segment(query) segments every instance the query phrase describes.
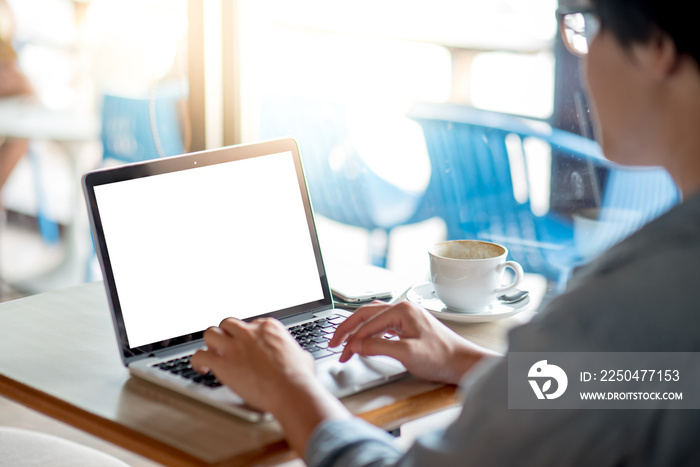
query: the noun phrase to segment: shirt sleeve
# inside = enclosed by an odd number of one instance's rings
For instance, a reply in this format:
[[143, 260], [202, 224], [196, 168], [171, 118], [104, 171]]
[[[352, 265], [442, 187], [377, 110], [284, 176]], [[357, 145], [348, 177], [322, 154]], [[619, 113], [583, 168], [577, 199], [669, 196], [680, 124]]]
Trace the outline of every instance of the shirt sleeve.
[[[406, 452], [402, 452], [388, 434], [359, 419], [329, 421], [318, 426], [307, 449], [307, 462], [309, 466], [463, 466], [467, 465], [482, 466], [518, 465], [524, 466], [595, 465], [614, 465], [629, 456], [631, 450], [645, 445], [649, 434], [643, 427], [652, 425], [654, 411], [616, 411], [613, 421], [606, 410], [517, 410], [508, 408], [508, 364], [506, 358], [489, 358], [471, 370], [462, 382], [463, 408], [457, 420], [446, 428], [420, 436]], [[540, 326], [533, 324], [521, 329], [514, 337], [524, 347], [531, 347], [527, 342], [537, 342], [541, 348], [547, 332]]]
[[306, 462], [309, 467], [352, 466], [379, 466], [394, 465], [404, 452], [396, 445], [392, 436], [380, 429], [358, 418], [327, 420], [316, 427], [306, 450]]
[[[307, 450], [307, 460], [310, 466], [391, 466], [517, 466], [699, 465], [700, 445], [696, 440], [700, 427], [700, 410], [613, 410], [587, 409], [517, 410], [508, 408], [508, 363], [506, 358], [488, 359], [471, 370], [462, 381], [463, 409], [457, 420], [443, 430], [422, 435], [406, 452], [401, 452], [388, 434], [358, 419], [326, 422], [318, 427]], [[697, 260], [700, 256], [699, 238], [700, 200], [699, 194], [691, 207], [657, 221], [615, 247], [578, 274], [565, 293], [554, 299], [529, 323], [514, 329], [509, 333], [509, 351], [514, 352], [700, 352], [697, 330], [700, 326], [697, 299], [687, 291], [697, 289]]]
[[[405, 466], [420, 465], [464, 465], [464, 460], [468, 449], [473, 449], [471, 443], [467, 443], [459, 430], [439, 430], [420, 436], [407, 453], [399, 448], [393, 437], [382, 430], [358, 418], [331, 420], [321, 423], [315, 430], [307, 447], [305, 461], [309, 467], [348, 466], [380, 466], [385, 467], [397, 465]], [[502, 359], [498, 358], [489, 358], [471, 372], [473, 379], [477, 379]], [[480, 440], [475, 440], [474, 445], [478, 446], [482, 444]], [[481, 446], [482, 451], [490, 449], [486, 446]], [[494, 382], [495, 387], [501, 385]], [[485, 406], [482, 410], [488, 410]]]

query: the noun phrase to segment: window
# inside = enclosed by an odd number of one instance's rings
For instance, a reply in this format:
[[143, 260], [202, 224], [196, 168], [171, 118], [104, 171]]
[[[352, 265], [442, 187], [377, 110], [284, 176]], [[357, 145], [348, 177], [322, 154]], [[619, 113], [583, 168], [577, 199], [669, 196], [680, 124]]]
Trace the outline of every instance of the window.
[[429, 2], [380, 0], [352, 2], [304, 1], [296, 2], [243, 0], [237, 3], [240, 136], [243, 141], [286, 135], [297, 137], [306, 163], [311, 195], [321, 219], [321, 240], [328, 257], [353, 261], [366, 259], [399, 271], [426, 271], [425, 249], [432, 241], [447, 238], [479, 238], [505, 244], [527, 271], [544, 276], [550, 293], [561, 291], [572, 270], [678, 200], [672, 181], [661, 171], [639, 173], [614, 167], [603, 158], [592, 136], [588, 107], [579, 76], [579, 59], [568, 53], [560, 41], [555, 16], [556, 0], [433, 1]]

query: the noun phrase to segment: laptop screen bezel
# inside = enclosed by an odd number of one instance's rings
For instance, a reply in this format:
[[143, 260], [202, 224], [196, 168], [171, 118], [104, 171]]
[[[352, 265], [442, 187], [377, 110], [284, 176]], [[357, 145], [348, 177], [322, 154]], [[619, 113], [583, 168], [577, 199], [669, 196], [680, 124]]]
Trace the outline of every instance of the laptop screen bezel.
[[117, 288], [103, 229], [94, 188], [102, 185], [185, 170], [195, 169], [230, 162], [288, 152], [292, 155], [298, 183], [323, 293], [322, 299], [288, 308], [273, 311], [246, 319], [248, 321], [262, 317], [285, 318], [298, 314], [312, 312], [320, 309], [332, 307], [333, 302], [326, 272], [323, 262], [313, 211], [298, 146], [295, 140], [290, 137], [249, 144], [232, 146], [216, 149], [157, 159], [88, 172], [83, 176], [82, 184], [87, 206], [93, 240], [102, 272], [104, 284], [123, 362], [127, 365], [134, 360], [157, 354], [165, 350], [169, 351], [201, 342], [204, 329], [162, 341], [134, 347], [129, 344]]

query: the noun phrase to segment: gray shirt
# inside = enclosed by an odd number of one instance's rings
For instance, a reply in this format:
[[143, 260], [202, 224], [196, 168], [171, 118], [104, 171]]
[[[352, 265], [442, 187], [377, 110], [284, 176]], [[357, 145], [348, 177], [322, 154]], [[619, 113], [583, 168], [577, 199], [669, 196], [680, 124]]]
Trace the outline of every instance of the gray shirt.
[[[490, 359], [468, 373], [463, 380], [464, 405], [460, 417], [446, 429], [424, 435], [405, 453], [398, 449], [389, 435], [358, 419], [325, 422], [315, 429], [307, 451], [306, 461], [310, 466], [344, 465], [479, 465], [559, 466], [566, 465], [665, 466], [700, 465], [700, 410], [509, 410], [507, 398], [507, 359]], [[576, 272], [566, 292], [550, 302], [531, 322], [509, 332], [509, 352], [700, 352], [700, 232], [700, 199], [698, 195], [677, 206]]]

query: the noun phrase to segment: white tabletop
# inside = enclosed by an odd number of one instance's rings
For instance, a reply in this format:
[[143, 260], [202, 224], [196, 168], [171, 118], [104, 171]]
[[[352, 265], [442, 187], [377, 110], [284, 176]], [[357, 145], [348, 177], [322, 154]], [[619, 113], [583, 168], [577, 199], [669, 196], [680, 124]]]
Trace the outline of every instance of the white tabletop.
[[18, 138], [72, 142], [78, 142], [94, 140], [99, 137], [99, 120], [94, 115], [65, 110], [50, 109], [29, 98], [21, 97], [0, 98], [0, 135]]
[[[291, 457], [279, 425], [275, 422], [252, 424], [146, 382], [131, 377], [121, 361], [102, 282], [95, 282], [0, 304], [0, 393], [25, 405], [167, 465], [241, 465], [253, 462], [277, 462]], [[409, 378], [343, 399], [350, 410], [378, 425], [392, 429], [407, 421], [457, 403], [454, 387]], [[499, 347], [508, 326], [476, 325], [472, 331], [485, 342]]]

